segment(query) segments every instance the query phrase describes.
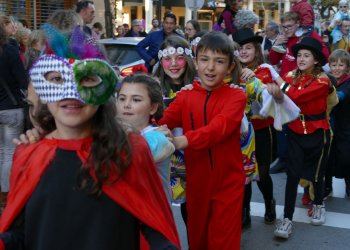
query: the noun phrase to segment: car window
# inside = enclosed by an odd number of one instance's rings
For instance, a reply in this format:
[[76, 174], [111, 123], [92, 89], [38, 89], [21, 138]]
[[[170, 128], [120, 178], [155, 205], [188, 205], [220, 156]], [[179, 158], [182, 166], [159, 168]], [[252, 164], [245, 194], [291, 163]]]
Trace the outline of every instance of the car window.
[[118, 66], [128, 64], [134, 62], [138, 60], [141, 60], [141, 58], [137, 52], [136, 50], [136, 46], [132, 45], [118, 44], [108, 44], [104, 46], [106, 47], [107, 56], [112, 66]]

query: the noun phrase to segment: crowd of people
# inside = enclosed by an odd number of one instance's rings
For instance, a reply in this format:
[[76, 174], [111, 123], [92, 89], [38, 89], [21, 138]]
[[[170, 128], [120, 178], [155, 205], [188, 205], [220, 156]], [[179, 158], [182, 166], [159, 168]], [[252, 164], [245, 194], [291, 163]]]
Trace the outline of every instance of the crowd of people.
[[[166, 12], [162, 20], [152, 19], [152, 31], [145, 33], [143, 20], [133, 19], [130, 29], [127, 24], [116, 27], [118, 36], [145, 37], [136, 47], [147, 69], [120, 79], [108, 62], [108, 56], [96, 41], [105, 36], [101, 23], [92, 24], [95, 13], [94, 2], [78, 1], [75, 11], [61, 10], [54, 12], [40, 29], [32, 31], [8, 16], [0, 16], [0, 205], [2, 214], [0, 218], [0, 249], [171, 249], [182, 249], [170, 204], [181, 203], [181, 215], [186, 226], [189, 249], [240, 249], [241, 230], [251, 225], [250, 208], [252, 182], [256, 182], [265, 203], [264, 223], [277, 226], [273, 236], [288, 239], [294, 230], [293, 221], [298, 185], [305, 187], [302, 202], [308, 209], [311, 225], [320, 226], [326, 222], [326, 199], [332, 195], [332, 180], [334, 176], [345, 180], [346, 196], [350, 198], [350, 158], [347, 152], [350, 148], [350, 117], [347, 112], [350, 106], [349, 2], [339, 0], [339, 12], [319, 36], [313, 25], [315, 19], [312, 7], [306, 0], [293, 0], [291, 11], [281, 14], [280, 23], [270, 21], [263, 32], [253, 33], [259, 18], [253, 11], [242, 9], [242, 0], [228, 0], [212, 31], [203, 32], [197, 20], [186, 21], [184, 33], [177, 29], [177, 17], [170, 11]], [[276, 202], [271, 174], [281, 171], [282, 165], [287, 175], [283, 218], [276, 219]]]

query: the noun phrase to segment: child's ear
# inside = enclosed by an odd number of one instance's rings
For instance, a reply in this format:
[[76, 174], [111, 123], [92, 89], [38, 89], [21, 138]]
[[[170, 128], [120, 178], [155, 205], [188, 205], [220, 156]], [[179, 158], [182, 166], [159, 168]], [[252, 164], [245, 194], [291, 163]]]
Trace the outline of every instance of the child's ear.
[[198, 71], [198, 67], [196, 58], [195, 57], [193, 61], [195, 66], [196, 71]]
[[235, 63], [232, 63], [228, 69], [227, 75], [228, 74], [230, 74], [235, 67]]
[[159, 105], [158, 103], [153, 103], [152, 105], [151, 103], [150, 115], [153, 115], [157, 112]]

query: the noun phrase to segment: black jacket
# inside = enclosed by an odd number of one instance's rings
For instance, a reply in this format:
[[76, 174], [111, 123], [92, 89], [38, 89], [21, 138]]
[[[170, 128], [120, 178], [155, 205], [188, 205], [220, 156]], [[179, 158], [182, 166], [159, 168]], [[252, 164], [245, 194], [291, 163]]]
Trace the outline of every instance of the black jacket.
[[[3, 110], [19, 108], [22, 101], [24, 97], [20, 90], [26, 90], [28, 85], [28, 78], [24, 68], [24, 66], [20, 58], [19, 52], [17, 48], [12, 45], [8, 44], [4, 44], [0, 53], [0, 81], [3, 83], [0, 83], [0, 110]], [[8, 93], [3, 85], [4, 83], [6, 84], [14, 97], [18, 103], [17, 105], [12, 101]]]

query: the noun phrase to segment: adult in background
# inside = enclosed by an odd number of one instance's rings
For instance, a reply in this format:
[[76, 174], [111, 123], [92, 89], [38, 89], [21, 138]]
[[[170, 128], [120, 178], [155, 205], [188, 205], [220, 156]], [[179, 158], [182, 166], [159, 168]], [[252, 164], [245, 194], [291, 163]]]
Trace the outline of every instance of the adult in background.
[[15, 47], [20, 51], [20, 47], [19, 44], [15, 38], [15, 35], [17, 31], [17, 27], [14, 21], [11, 17], [3, 15], [0, 15], [0, 25], [2, 25], [5, 32], [8, 38], [8, 43], [9, 43]]
[[240, 8], [242, 3], [242, 1], [238, 0], [227, 0], [225, 1], [226, 5], [224, 10], [220, 16], [219, 20], [218, 21], [218, 25], [219, 23], [220, 27], [223, 22], [225, 27], [224, 32], [228, 35], [233, 35], [237, 30], [237, 28], [233, 25], [236, 14]]
[[196, 20], [190, 20], [186, 23], [185, 28], [185, 36], [189, 43], [191, 43], [194, 38], [196, 34], [196, 33], [200, 32], [200, 26], [198, 21]]
[[20, 56], [23, 63], [24, 63], [24, 53], [25, 53], [28, 40], [29, 36], [31, 32], [31, 30], [23, 27], [20, 27], [17, 31], [15, 35], [16, 39], [16, 40], [19, 44], [20, 48]]
[[127, 33], [130, 29], [129, 24], [125, 23], [122, 25], [124, 28], [124, 32]]
[[249, 10], [239, 10], [236, 15], [234, 22], [235, 27], [238, 29], [249, 28], [253, 30], [255, 25], [258, 24], [259, 20], [259, 18], [253, 11]]
[[77, 2], [76, 7], [76, 12], [80, 15], [83, 20], [84, 24], [83, 29], [84, 33], [88, 34], [88, 35], [92, 36], [92, 32], [91, 28], [86, 25], [93, 23], [92, 22], [95, 17], [95, 9], [94, 2], [92, 1], [84, 0], [82, 1]]
[[116, 30], [117, 30], [117, 36], [115, 37], [124, 37], [125, 36], [125, 32], [124, 27], [123, 25], [119, 25]]
[[0, 198], [0, 209], [3, 209], [6, 202], [6, 197], [9, 190], [9, 178], [11, 170], [12, 161], [12, 157], [16, 146], [12, 143], [12, 139], [17, 138], [23, 132], [24, 118], [23, 108], [20, 102], [23, 100], [24, 96], [21, 91], [27, 89], [28, 79], [22, 61], [21, 61], [18, 48], [8, 43], [8, 37], [3, 24], [0, 24], [0, 185], [1, 189]]
[[101, 23], [99, 22], [95, 22], [97, 23], [94, 23], [92, 27], [93, 33], [94, 35], [93, 36], [97, 39], [106, 38], [106, 34], [104, 33], [103, 32], [103, 27]]
[[149, 33], [160, 30], [160, 23], [158, 19], [154, 18], [153, 20], [152, 18], [152, 28], [149, 32]]
[[136, 47], [137, 51], [141, 57], [146, 61], [145, 65], [147, 68], [149, 73], [151, 73], [153, 69], [153, 66], [157, 63], [158, 59], [158, 52], [161, 44], [165, 39], [169, 35], [173, 34], [180, 35], [175, 31], [176, 27], [177, 18], [172, 12], [168, 12], [164, 15], [163, 22], [163, 29], [151, 33], [144, 39], [138, 43]]
[[143, 31], [142, 30], [142, 21], [138, 19], [134, 19], [132, 22], [131, 27], [131, 29], [126, 33], [124, 37], [146, 37], [147, 35], [147, 33]]
[[[328, 36], [329, 40], [330, 47], [330, 51], [332, 52], [337, 49], [343, 49], [349, 52], [350, 48], [350, 33], [349, 35], [350, 27], [350, 21], [348, 20], [344, 20], [342, 21], [338, 21], [334, 23], [331, 23], [327, 29], [325, 30], [324, 34]], [[339, 29], [341, 34], [341, 36], [339, 40], [335, 42], [332, 37], [331, 33], [335, 27], [335, 25], [339, 25]]]
[[[263, 49], [263, 53], [265, 58], [266, 59], [264, 60], [269, 59], [269, 52], [277, 37], [279, 33], [279, 26], [276, 22], [272, 21], [271, 21], [267, 23], [265, 30], [265, 34], [264, 39], [262, 43]], [[268, 61], [270, 60], [266, 60]]]

